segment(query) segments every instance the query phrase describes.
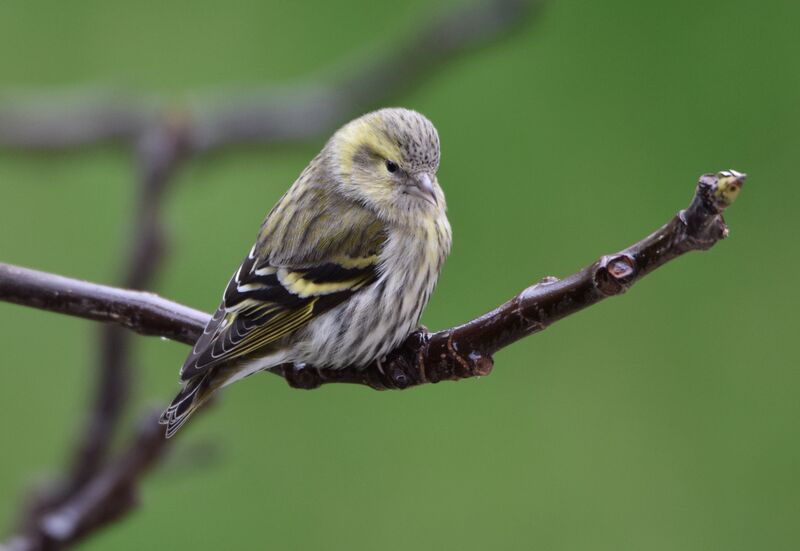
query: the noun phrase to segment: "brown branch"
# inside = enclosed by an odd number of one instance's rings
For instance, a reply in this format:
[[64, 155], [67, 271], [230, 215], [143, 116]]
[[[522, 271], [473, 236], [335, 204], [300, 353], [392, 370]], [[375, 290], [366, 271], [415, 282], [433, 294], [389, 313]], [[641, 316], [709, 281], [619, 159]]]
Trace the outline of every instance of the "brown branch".
[[207, 314], [162, 298], [148, 292], [122, 289], [88, 282], [2, 263], [0, 263], [0, 300], [7, 302], [70, 315], [96, 321], [115, 323], [122, 327], [144, 335], [163, 337], [186, 344], [193, 344], [210, 318]]
[[[327, 383], [355, 383], [378, 389], [404, 389], [416, 385], [490, 374], [493, 353], [603, 299], [623, 293], [643, 276], [688, 251], [708, 249], [729, 233], [721, 214], [735, 199], [744, 182], [745, 175], [729, 171], [701, 176], [692, 203], [657, 231], [623, 251], [604, 257], [565, 279], [546, 278], [494, 310], [461, 326], [433, 333], [420, 328], [388, 356], [361, 369], [353, 367], [337, 370], [285, 364], [274, 371], [296, 388], [311, 389]], [[161, 336], [191, 345], [204, 328], [210, 316], [148, 293], [108, 287], [0, 263], [0, 300], [113, 324], [144, 334]], [[60, 549], [128, 512], [134, 505], [139, 479], [147, 473], [168, 444], [155, 417], [149, 417], [141, 426], [130, 448], [116, 460], [107, 464], [65, 502], [41, 515], [35, 529], [14, 541], [15, 549]]]
[[660, 229], [621, 252], [604, 256], [582, 270], [562, 280], [547, 277], [487, 314], [457, 327], [433, 333], [420, 328], [384, 360], [375, 362], [363, 370], [351, 367], [340, 370], [320, 369], [308, 366], [284, 365], [281, 373], [292, 387], [311, 389], [327, 383], [350, 383], [366, 385], [376, 389], [403, 389], [422, 384], [487, 375], [492, 371], [494, 353], [525, 337], [543, 330], [553, 323], [597, 303], [606, 298], [624, 293], [635, 283], [657, 268], [687, 252], [708, 249], [729, 234], [721, 213], [734, 201], [747, 176], [731, 170], [719, 173], [703, 175], [699, 180], [693, 200], [688, 208], [681, 211]]
[[[339, 370], [284, 365], [279, 371], [294, 388], [314, 388], [326, 383], [356, 383], [379, 389], [402, 389], [421, 384], [489, 374], [494, 353], [520, 339], [544, 329], [552, 323], [605, 299], [622, 293], [646, 275], [667, 262], [687, 252], [707, 249], [726, 236], [728, 231], [722, 215], [724, 209], [732, 203], [744, 183], [745, 175], [728, 171], [700, 177], [692, 203], [658, 230], [625, 250], [602, 258], [566, 279], [546, 278], [489, 313], [457, 327], [433, 333], [420, 328], [389, 356], [362, 369], [352, 367]], [[210, 316], [151, 294], [108, 287], [0, 264], [0, 300], [8, 301], [85, 318], [116, 323], [143, 334], [158, 335], [189, 344], [200, 334]]]

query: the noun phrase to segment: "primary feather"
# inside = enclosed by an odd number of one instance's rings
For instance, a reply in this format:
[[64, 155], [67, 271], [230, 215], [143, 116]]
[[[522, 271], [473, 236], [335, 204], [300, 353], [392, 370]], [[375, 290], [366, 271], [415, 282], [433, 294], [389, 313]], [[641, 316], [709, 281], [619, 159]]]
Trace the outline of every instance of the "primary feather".
[[183, 388], [161, 418], [170, 437], [215, 390], [251, 374], [289, 361], [325, 367], [363, 366], [393, 350], [416, 326], [450, 248], [451, 236], [443, 194], [435, 177], [439, 162], [439, 138], [431, 122], [418, 113], [403, 109], [383, 109], [356, 119], [338, 131], [269, 213], [259, 232], [257, 241], [229, 282], [220, 305], [179, 372]]

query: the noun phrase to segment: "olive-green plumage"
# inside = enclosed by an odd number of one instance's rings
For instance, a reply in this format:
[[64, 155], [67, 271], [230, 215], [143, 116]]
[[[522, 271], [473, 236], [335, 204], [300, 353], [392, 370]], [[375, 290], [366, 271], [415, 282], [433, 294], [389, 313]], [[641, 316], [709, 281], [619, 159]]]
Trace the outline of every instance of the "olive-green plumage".
[[416, 326], [450, 248], [451, 238], [444, 197], [436, 178], [440, 155], [438, 134], [428, 119], [413, 111], [396, 108], [371, 112], [339, 129], [269, 213], [258, 234], [257, 241], [228, 284], [221, 304], [179, 372], [183, 387], [161, 418], [169, 438], [215, 390], [253, 373], [289, 362], [336, 368], [352, 365], [364, 366], [397, 346]]

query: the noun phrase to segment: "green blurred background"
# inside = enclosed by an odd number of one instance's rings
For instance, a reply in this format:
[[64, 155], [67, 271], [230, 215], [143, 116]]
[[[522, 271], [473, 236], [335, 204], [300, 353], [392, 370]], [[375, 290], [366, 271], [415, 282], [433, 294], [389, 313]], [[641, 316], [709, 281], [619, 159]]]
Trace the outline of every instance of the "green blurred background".
[[[390, 102], [421, 110], [437, 124], [443, 144], [440, 178], [447, 194], [456, 243], [423, 322], [440, 329], [481, 314], [545, 275], [563, 276], [642, 237], [688, 204], [698, 174], [730, 167], [750, 173], [743, 194], [727, 215], [732, 237], [707, 253], [689, 255], [654, 273], [622, 298], [604, 302], [498, 354], [494, 373], [486, 378], [383, 393], [337, 384], [310, 393], [291, 389], [277, 377], [257, 376], [227, 390], [218, 407], [193, 421], [162, 468], [146, 480], [139, 511], [85, 543], [85, 549], [484, 549], [621, 550], [796, 549], [800, 540], [800, 446], [798, 442], [797, 283], [796, 176], [800, 147], [800, 3], [787, 0], [681, 0], [670, 2], [554, 0], [538, 17], [506, 39], [459, 57]], [[53, 1], [0, 3], [0, 89], [10, 95], [98, 83], [154, 93], [179, 105], [197, 93], [299, 82], [386, 51], [432, 17], [460, 5], [455, 0], [432, 6], [423, 1], [384, 4], [359, 0], [332, 3], [244, 2], [63, 2]], [[134, 172], [130, 150], [110, 146], [46, 155], [0, 150], [0, 260], [106, 283], [115, 283], [131, 220]], [[25, 491], [62, 467], [90, 399], [96, 326], [89, 322], [0, 303], [0, 436], [0, 515], [8, 535]], [[293, 147], [236, 149], [188, 164], [165, 205], [171, 238], [169, 257], [154, 291], [206, 311], [214, 307], [231, 272], [248, 249], [263, 216], [324, 141]], [[134, 422], [141, 410], [171, 399], [186, 346], [137, 336]]]

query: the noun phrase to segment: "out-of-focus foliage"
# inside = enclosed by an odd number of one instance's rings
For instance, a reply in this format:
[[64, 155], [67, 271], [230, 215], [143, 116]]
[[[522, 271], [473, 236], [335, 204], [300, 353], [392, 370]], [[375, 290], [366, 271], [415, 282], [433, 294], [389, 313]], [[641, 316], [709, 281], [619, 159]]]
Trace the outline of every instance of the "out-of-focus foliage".
[[[798, 330], [797, 160], [800, 149], [800, 42], [797, 37], [800, 3], [785, 1], [712, 0], [668, 2], [559, 0], [551, 2], [538, 21], [503, 42], [460, 58], [393, 103], [421, 110], [437, 124], [442, 140], [441, 181], [447, 194], [456, 244], [423, 322], [442, 329], [482, 313], [544, 275], [566, 275], [604, 253], [616, 250], [654, 229], [687, 203], [699, 173], [731, 167], [751, 174], [740, 199], [728, 215], [732, 238], [705, 254], [692, 254], [653, 274], [624, 297], [603, 303], [499, 354], [495, 373], [487, 378], [386, 393], [335, 385], [309, 393], [290, 389], [276, 377], [258, 376], [227, 390], [214, 411], [193, 421], [164, 467], [146, 481], [139, 512], [88, 542], [85, 549], [481, 549], [621, 550], [794, 549], [798, 541], [800, 377], [794, 344]], [[103, 83], [158, 93], [178, 105], [200, 89], [217, 93], [314, 77], [389, 48], [432, 14], [426, 1], [393, 4], [348, 0], [316, 3], [264, 2], [4, 2], [0, 7], [0, 89], [15, 92]], [[131, 217], [134, 172], [129, 151], [109, 147], [50, 155], [0, 151], [0, 260], [114, 284]], [[25, 488], [61, 467], [90, 397], [96, 327], [90, 323], [0, 303], [0, 435], [0, 515], [10, 526]], [[325, 140], [302, 147], [231, 151], [189, 164], [165, 206], [172, 237], [169, 260], [155, 290], [168, 297], [210, 311], [230, 274], [248, 249], [263, 216]], [[186, 346], [138, 337], [136, 399], [139, 409], [164, 403], [173, 395]], [[218, 446], [210, 465], [193, 454], [203, 442]]]

